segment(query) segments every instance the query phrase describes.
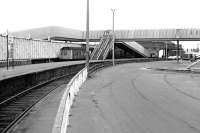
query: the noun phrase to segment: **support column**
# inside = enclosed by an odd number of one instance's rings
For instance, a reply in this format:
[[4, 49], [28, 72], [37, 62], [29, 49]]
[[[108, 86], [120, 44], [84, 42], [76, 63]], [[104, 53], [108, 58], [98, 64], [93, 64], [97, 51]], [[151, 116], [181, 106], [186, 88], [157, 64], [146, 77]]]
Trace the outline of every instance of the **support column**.
[[177, 63], [179, 63], [179, 40], [177, 40], [177, 53], [176, 51], [177, 59]]
[[6, 58], [7, 62], [6, 60], [7, 64], [7, 71], [9, 67], [9, 45], [8, 47], [9, 43], [8, 30], [7, 32], [6, 38], [7, 50], [7, 60]]
[[115, 9], [111, 9], [113, 16], [113, 25], [112, 30], [113, 38], [112, 51], [112, 57], [113, 67], [115, 64], [115, 45], [114, 47], [115, 43], [115, 34], [114, 27], [115, 13]]
[[168, 58], [168, 44], [166, 42], [166, 49], [165, 56], [167, 60]]
[[90, 42], [89, 37], [89, 0], [87, 0], [87, 7], [86, 20], [86, 65], [88, 72], [89, 70], [89, 40]]
[[163, 57], [161, 58], [165, 58], [165, 50], [164, 45], [162, 51], [163, 49]]

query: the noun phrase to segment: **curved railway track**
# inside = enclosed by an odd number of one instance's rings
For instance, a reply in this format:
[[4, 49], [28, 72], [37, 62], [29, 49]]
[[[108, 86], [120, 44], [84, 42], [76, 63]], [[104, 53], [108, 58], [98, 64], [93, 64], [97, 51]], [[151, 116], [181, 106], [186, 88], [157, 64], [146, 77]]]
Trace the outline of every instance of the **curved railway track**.
[[77, 72], [74, 72], [74, 73], [60, 77], [51, 81], [47, 81], [47, 82], [37, 86], [33, 87], [14, 96], [0, 103], [0, 133], [6, 133], [10, 131], [14, 125], [22, 119], [32, 108], [32, 107], [46, 96], [57, 88], [64, 84], [67, 84], [70, 80]]

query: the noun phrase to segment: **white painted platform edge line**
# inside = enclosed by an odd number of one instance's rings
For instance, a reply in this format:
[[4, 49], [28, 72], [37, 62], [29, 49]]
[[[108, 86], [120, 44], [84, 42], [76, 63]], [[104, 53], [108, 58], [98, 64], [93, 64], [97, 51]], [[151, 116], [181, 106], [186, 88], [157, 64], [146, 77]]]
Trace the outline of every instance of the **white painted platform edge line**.
[[59, 133], [61, 127], [63, 115], [65, 106], [66, 102], [65, 104], [67, 96], [66, 95], [68, 94], [69, 90], [66, 86], [66, 89], [63, 95], [62, 96], [59, 106], [57, 113], [55, 118], [54, 123], [52, 130], [52, 133]]
[[77, 74], [73, 77], [67, 85], [64, 93], [60, 102], [59, 108], [57, 112], [56, 119], [55, 117], [54, 124], [52, 129], [52, 133], [66, 133], [67, 131], [67, 127], [69, 123], [69, 111], [73, 102], [75, 95], [78, 93], [79, 89], [83, 83], [84, 83], [87, 78], [88, 72], [87, 73], [87, 68], [84, 68]]

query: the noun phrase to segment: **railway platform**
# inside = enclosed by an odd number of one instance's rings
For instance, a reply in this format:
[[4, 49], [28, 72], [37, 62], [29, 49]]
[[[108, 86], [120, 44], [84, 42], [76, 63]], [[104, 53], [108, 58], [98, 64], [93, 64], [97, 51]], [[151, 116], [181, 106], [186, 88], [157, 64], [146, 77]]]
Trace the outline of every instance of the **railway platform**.
[[141, 133], [139, 132], [166, 133], [172, 132], [181, 133], [194, 133], [200, 131], [200, 121], [199, 113], [200, 109], [199, 102], [200, 96], [199, 85], [200, 76], [199, 74], [189, 73], [178, 73], [175, 71], [171, 72], [165, 71], [158, 71], [154, 69], [145, 69], [148, 68], [164, 68], [167, 70], [179, 70], [184, 68], [191, 62], [182, 62], [178, 64], [174, 61], [170, 61], [168, 62], [135, 63], [122, 65], [111, 68], [107, 68], [92, 76], [82, 87], [71, 111], [71, 116], [69, 121], [70, 125], [68, 129], [68, 133], [86, 133], [90, 132], [95, 133], [112, 133], [110, 132], [119, 133], [134, 133], [132, 132]]
[[10, 132], [13, 133], [51, 133], [57, 113], [61, 99], [66, 87], [66, 84], [61, 86], [51, 93], [44, 98], [38, 103], [37, 103], [26, 117], [24, 117], [22, 121], [15, 126]]
[[[142, 132], [146, 131], [159, 133], [162, 129], [163, 133], [174, 132], [180, 133], [189, 132], [193, 133], [199, 130], [200, 125], [197, 121], [199, 120], [198, 112], [200, 111], [199, 104], [196, 100], [200, 99], [199, 83], [200, 76], [192, 73], [182, 73], [159, 71], [155, 69], [178, 70], [185, 68], [191, 62], [182, 62], [177, 64], [176, 61], [157, 61], [159, 62], [139, 63], [134, 63], [121, 65], [113, 67], [107, 68], [91, 76], [84, 84], [75, 100], [73, 107], [70, 112], [71, 115], [69, 120], [68, 133], [89, 133], [87, 132], [100, 133], [104, 132], [107, 133], [114, 132], [118, 133], [125, 132]], [[61, 86], [37, 104], [35, 106], [32, 110], [12, 131], [12, 133], [34, 133], [51, 132], [57, 112], [58, 107], [65, 87]], [[182, 84], [183, 79], [187, 81]]]
[[34, 64], [19, 66], [17, 66], [13, 67], [15, 68], [9, 67], [8, 71], [6, 67], [2, 68], [0, 68], [0, 80], [1, 80], [14, 77], [22, 75], [25, 75], [30, 73], [43, 71], [46, 70], [60, 67], [65, 66], [74, 65], [84, 63], [84, 61], [69, 61], [65, 62], [54, 62], [48, 63]]
[[183, 72], [189, 72], [200, 73], [200, 63], [198, 63], [190, 68], [191, 69], [187, 69], [188, 66], [192, 64], [192, 62], [190, 61], [184, 61], [180, 60], [177, 64], [177, 61], [165, 61], [165, 63], [162, 63], [153, 65], [149, 66], [147, 64], [146, 68], [151, 69], [159, 70], [164, 71], [168, 71]]
[[[69, 62], [56, 62], [40, 64], [29, 65], [19, 66], [12, 68], [7, 69], [2, 67], [0, 70], [0, 115], [1, 113], [0, 122], [0, 132], [5, 133], [9, 132], [14, 128], [10, 128], [11, 126], [14, 127], [14, 124], [22, 118], [29, 110], [32, 106], [45, 97], [50, 93], [54, 93], [54, 89], [56, 90], [60, 88], [65, 88], [70, 79], [84, 67], [84, 61], [71, 61]], [[49, 115], [48, 118], [50, 119], [54, 115]], [[64, 83], [66, 86], [62, 87]], [[49, 107], [48, 110], [52, 110]], [[50, 112], [45, 113], [49, 114]], [[40, 126], [43, 123], [41, 122]], [[56, 103], [56, 101], [53, 102]]]

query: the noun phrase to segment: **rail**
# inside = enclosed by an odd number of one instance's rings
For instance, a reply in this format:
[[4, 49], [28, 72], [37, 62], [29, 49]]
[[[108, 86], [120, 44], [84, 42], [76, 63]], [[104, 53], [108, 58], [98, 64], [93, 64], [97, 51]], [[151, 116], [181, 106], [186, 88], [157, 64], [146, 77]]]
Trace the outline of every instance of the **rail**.
[[97, 61], [98, 60], [103, 50], [104, 50], [108, 43], [110, 39], [109, 36], [107, 36], [105, 37], [105, 41], [102, 45], [101, 48], [98, 53], [97, 57]]
[[66, 133], [67, 131], [67, 127], [69, 123], [69, 112], [71, 107], [73, 103], [74, 98], [77, 94], [81, 85], [82, 85], [87, 78], [88, 72], [87, 73], [87, 68], [85, 68], [83, 69], [71, 79], [69, 83], [67, 84], [66, 89], [62, 97], [61, 101], [57, 114], [56, 118], [52, 131], [52, 133]]
[[113, 37], [108, 44], [106, 48], [104, 53], [103, 54], [103, 60], [105, 60], [107, 56], [109, 51], [112, 47], [113, 42], [115, 41]]
[[100, 45], [104, 40], [102, 37], [100, 40], [100, 43], [99, 44], [95, 46], [94, 50], [91, 55], [91, 60], [93, 58], [98, 49], [99, 49]]
[[[115, 39], [118, 40], [138, 40], [174, 40], [180, 39], [181, 40], [199, 40], [200, 36], [200, 29], [163, 29], [147, 30], [143, 29], [145, 30], [115, 30]], [[102, 30], [98, 30], [100, 31], [91, 31], [90, 38], [92, 40], [99, 39], [102, 35], [105, 32]], [[83, 32], [83, 40], [85, 37], [85, 32]]]

